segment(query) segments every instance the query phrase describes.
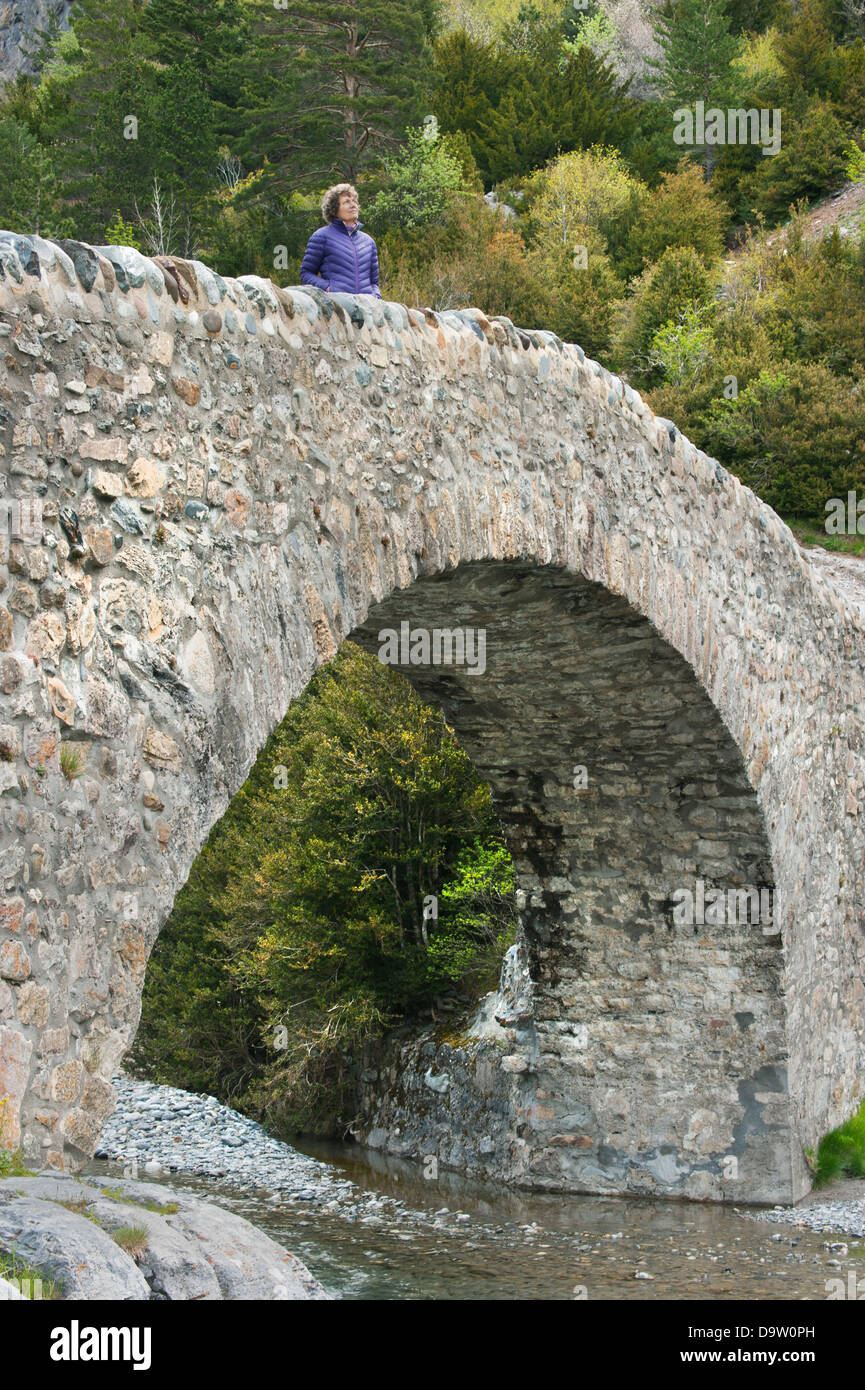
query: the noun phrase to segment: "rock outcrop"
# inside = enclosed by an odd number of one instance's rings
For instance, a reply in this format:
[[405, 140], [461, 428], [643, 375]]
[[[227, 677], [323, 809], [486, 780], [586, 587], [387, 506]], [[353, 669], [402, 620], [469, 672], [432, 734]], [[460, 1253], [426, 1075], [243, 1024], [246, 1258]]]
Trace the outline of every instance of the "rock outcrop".
[[47, 29], [52, 20], [57, 20], [64, 26], [71, 10], [72, 0], [0, 0], [0, 86], [20, 72], [32, 70], [31, 54], [39, 31]]
[[[212, 1204], [157, 1184], [59, 1176], [0, 1179], [0, 1254], [14, 1255], [47, 1290], [51, 1284], [61, 1299], [90, 1301], [148, 1299], [171, 1300], [303, 1300], [329, 1297], [300, 1261], [243, 1218]], [[20, 1292], [12, 1280], [10, 1297]]]

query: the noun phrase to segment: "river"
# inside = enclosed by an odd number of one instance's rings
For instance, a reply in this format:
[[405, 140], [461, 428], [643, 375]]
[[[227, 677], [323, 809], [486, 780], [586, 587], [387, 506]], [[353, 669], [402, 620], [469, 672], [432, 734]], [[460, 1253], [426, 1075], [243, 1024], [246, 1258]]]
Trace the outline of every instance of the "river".
[[[334, 1297], [359, 1300], [826, 1300], [833, 1280], [846, 1279], [849, 1269], [865, 1276], [865, 1241], [753, 1220], [731, 1207], [709, 1204], [554, 1194], [530, 1194], [444, 1172], [428, 1180], [418, 1165], [355, 1148], [317, 1143], [298, 1147], [300, 1152], [325, 1163], [314, 1203], [265, 1187], [243, 1188], [225, 1179], [176, 1173], [148, 1180], [193, 1191], [247, 1217], [301, 1258]], [[102, 1160], [91, 1163], [87, 1172], [120, 1177], [122, 1163]]]

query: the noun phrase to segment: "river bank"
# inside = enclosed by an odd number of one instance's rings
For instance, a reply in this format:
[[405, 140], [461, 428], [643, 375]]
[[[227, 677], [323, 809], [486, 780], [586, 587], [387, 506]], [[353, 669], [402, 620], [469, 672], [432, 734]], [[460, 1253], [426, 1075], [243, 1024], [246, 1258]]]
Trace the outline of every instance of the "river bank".
[[[353, 1299], [746, 1299], [827, 1299], [837, 1280], [862, 1271], [863, 1248], [851, 1228], [861, 1216], [861, 1195], [807, 1203], [773, 1212], [685, 1202], [525, 1193], [443, 1171], [425, 1179], [420, 1165], [343, 1145], [309, 1144], [304, 1152], [272, 1138], [258, 1125], [208, 1097], [118, 1077], [118, 1108], [104, 1131], [94, 1172], [110, 1176], [132, 1169], [148, 1181], [184, 1187], [247, 1218], [299, 1256], [332, 1296]], [[828, 1205], [835, 1224], [819, 1208]]]

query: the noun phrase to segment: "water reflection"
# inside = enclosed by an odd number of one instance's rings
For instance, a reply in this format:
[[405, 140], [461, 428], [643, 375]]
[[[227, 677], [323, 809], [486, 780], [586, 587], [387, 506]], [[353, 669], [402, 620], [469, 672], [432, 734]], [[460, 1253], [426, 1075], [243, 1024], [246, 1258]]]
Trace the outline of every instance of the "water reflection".
[[[332, 1294], [346, 1299], [427, 1300], [763, 1300], [827, 1299], [827, 1280], [862, 1270], [862, 1244], [850, 1240], [850, 1257], [841, 1260], [825, 1247], [833, 1238], [800, 1228], [756, 1222], [726, 1206], [644, 1199], [525, 1193], [446, 1172], [425, 1180], [419, 1165], [364, 1150], [319, 1142], [299, 1147], [302, 1152], [326, 1161], [335, 1184], [332, 1198], [326, 1180], [314, 1204], [262, 1188], [244, 1192], [224, 1180], [173, 1175], [161, 1181], [212, 1198], [251, 1220], [299, 1256]], [[122, 1165], [98, 1161], [88, 1171], [121, 1176]]]

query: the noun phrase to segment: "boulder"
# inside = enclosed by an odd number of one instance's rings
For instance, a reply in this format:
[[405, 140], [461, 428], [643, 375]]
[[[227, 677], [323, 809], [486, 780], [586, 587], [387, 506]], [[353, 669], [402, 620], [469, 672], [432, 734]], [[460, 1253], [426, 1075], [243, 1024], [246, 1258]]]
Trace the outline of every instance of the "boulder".
[[[0, 1179], [0, 1253], [14, 1251], [43, 1278], [56, 1281], [64, 1299], [256, 1300], [324, 1300], [330, 1297], [299, 1259], [243, 1218], [216, 1205], [155, 1183], [62, 1175]], [[129, 1254], [111, 1238], [122, 1228], [141, 1228], [141, 1248]]]

